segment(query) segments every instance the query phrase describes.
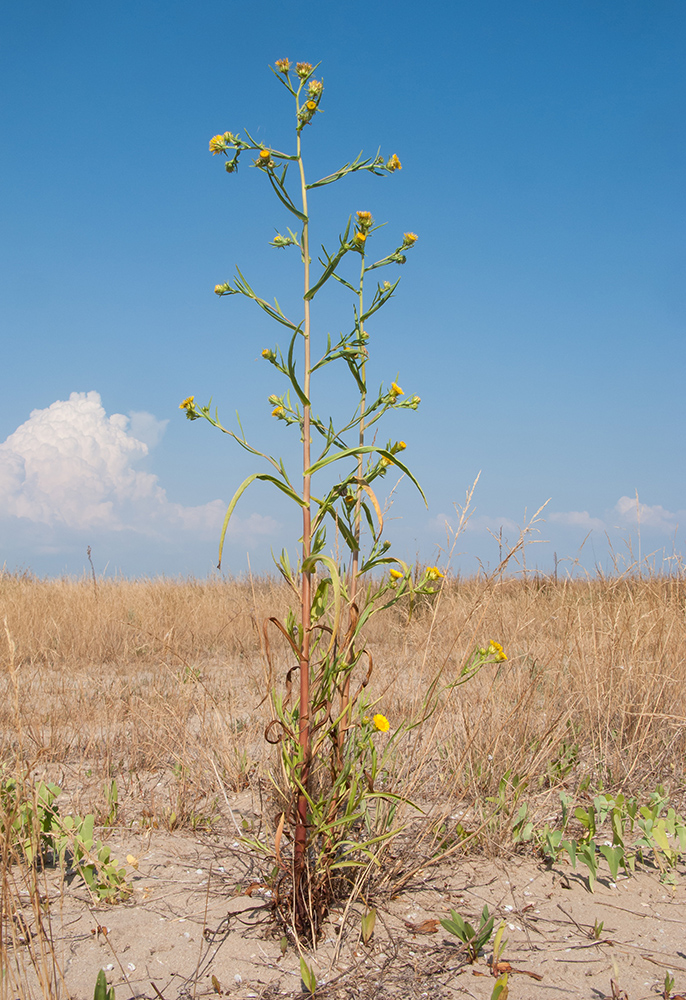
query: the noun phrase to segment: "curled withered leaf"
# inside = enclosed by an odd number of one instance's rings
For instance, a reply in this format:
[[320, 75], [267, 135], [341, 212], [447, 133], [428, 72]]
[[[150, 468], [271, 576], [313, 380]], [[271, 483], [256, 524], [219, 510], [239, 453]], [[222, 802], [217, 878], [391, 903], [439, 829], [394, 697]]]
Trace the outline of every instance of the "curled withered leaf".
[[[266, 741], [272, 745], [276, 745], [282, 741], [285, 732], [285, 728], [283, 724], [280, 720], [274, 719], [269, 723], [265, 729], [264, 737]], [[272, 734], [272, 729], [279, 729], [283, 730], [277, 734], [275, 738]]]
[[404, 921], [404, 925], [412, 934], [428, 934], [437, 933], [439, 926], [439, 920], [437, 919], [429, 918], [417, 924], [410, 921]]

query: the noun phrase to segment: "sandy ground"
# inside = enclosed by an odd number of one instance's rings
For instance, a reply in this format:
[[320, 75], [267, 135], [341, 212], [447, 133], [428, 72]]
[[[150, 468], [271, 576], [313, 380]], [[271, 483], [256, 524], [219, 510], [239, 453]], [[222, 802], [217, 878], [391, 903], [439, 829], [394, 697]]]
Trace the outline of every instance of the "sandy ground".
[[[317, 997], [490, 998], [494, 982], [487, 963], [490, 949], [471, 966], [457, 941], [436, 922], [452, 909], [477, 922], [484, 905], [507, 924], [504, 959], [511, 964], [509, 998], [611, 998], [614, 979], [616, 996], [633, 1000], [660, 995], [668, 969], [675, 978], [674, 993], [686, 992], [686, 870], [682, 867], [673, 875], [673, 885], [661, 883], [658, 871], [644, 871], [614, 883], [602, 876], [591, 895], [583, 876], [564, 863], [549, 868], [533, 856], [521, 856], [506, 861], [460, 860], [421, 872], [395, 899], [386, 894], [374, 900], [379, 915], [370, 945], [360, 943], [360, 906], [333, 910], [317, 954], [307, 957], [318, 980]], [[198, 837], [155, 830], [144, 835], [115, 830], [107, 840], [120, 860], [131, 854], [139, 859], [130, 902], [113, 906], [96, 906], [78, 879], [63, 887], [56, 877], [51, 908], [54, 948], [70, 995], [78, 1000], [91, 1000], [97, 971], [103, 967], [120, 1000], [129, 997], [172, 999], [224, 995], [238, 999], [301, 994], [299, 955], [291, 944], [282, 953], [281, 933], [275, 931], [257, 869], [236, 839], [211, 835]], [[604, 923], [598, 940], [593, 939], [594, 922]]]

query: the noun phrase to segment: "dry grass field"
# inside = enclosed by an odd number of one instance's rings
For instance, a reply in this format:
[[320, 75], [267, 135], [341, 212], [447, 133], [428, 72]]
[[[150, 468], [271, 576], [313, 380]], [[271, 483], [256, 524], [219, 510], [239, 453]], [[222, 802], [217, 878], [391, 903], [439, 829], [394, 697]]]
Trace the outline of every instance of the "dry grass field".
[[[423, 810], [405, 809], [410, 831], [390, 852], [380, 882], [397, 892], [428, 866], [469, 857], [493, 864], [516, 855], [512, 828], [523, 803], [535, 827], [556, 818], [561, 789], [580, 802], [600, 792], [627, 794], [643, 801], [662, 783], [676, 809], [684, 809], [686, 732], [686, 581], [671, 576], [554, 581], [550, 578], [448, 580], [436, 598], [374, 620], [367, 637], [374, 664], [368, 696], [397, 728], [420, 719], [430, 685], [439, 678], [432, 715], [402, 736], [390, 784]], [[0, 574], [0, 624], [4, 624], [0, 681], [0, 759], [4, 776], [59, 784], [61, 815], [93, 813], [105, 837], [158, 835], [212, 837], [218, 842], [237, 837], [229, 804], [249, 794], [255, 816], [245, 825], [269, 837], [275, 810], [270, 772], [278, 776], [277, 763], [263, 733], [271, 717], [263, 622], [287, 609], [288, 591], [276, 578], [250, 581], [40, 579]], [[2, 956], [5, 969], [22, 970], [2, 979], [2, 996], [73, 996], [49, 958], [25, 944], [16, 928], [22, 906], [30, 908], [30, 879], [12, 854], [7, 801], [0, 819], [3, 888]], [[504, 644], [508, 661], [488, 667], [469, 685], [450, 687], [472, 649], [492, 638]], [[275, 683], [281, 685], [290, 663], [284, 643], [269, 632]], [[36, 913], [44, 912], [48, 893], [34, 881]]]

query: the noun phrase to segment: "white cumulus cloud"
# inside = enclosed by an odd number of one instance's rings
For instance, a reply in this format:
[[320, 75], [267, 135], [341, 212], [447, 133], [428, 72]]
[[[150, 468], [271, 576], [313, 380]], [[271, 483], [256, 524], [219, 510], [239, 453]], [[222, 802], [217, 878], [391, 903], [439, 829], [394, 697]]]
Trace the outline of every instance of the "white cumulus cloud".
[[642, 503], [635, 497], [622, 496], [615, 506], [614, 510], [625, 524], [638, 524], [642, 526], [670, 532], [677, 528], [680, 520], [679, 514], [684, 512], [673, 513], [660, 505], [649, 505]]
[[591, 516], [588, 511], [569, 511], [565, 512], [551, 512], [548, 516], [548, 521], [570, 527], [578, 527], [587, 531], [594, 530], [604, 531], [606, 527], [605, 522], [599, 518]]
[[[67, 401], [57, 401], [45, 409], [33, 411], [25, 422], [0, 445], [0, 517], [52, 528], [57, 539], [61, 531], [128, 531], [160, 538], [180, 530], [204, 537], [217, 535], [227, 506], [219, 499], [193, 508], [169, 501], [156, 475], [135, 467], [163, 435], [167, 423], [145, 412], [107, 416], [97, 391], [84, 393], [73, 392]], [[253, 514], [230, 527], [230, 534], [240, 533], [241, 537], [271, 534], [277, 526], [272, 518]]]

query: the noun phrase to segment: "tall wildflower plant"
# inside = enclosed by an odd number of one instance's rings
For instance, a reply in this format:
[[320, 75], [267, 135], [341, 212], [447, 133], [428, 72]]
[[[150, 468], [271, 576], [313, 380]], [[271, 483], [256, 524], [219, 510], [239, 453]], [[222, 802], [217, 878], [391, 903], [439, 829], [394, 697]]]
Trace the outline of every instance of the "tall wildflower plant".
[[[323, 86], [311, 64], [282, 59], [271, 70], [292, 100], [293, 146], [289, 151], [276, 150], [249, 134], [220, 133], [210, 140], [210, 153], [225, 158], [225, 170], [233, 175], [244, 155], [263, 176], [294, 227], [276, 235], [270, 245], [299, 254], [302, 264], [302, 313], [287, 317], [278, 303], [256, 292], [239, 269], [233, 279], [215, 286], [217, 296], [243, 295], [286, 330], [287, 345], [262, 349], [262, 356], [284, 382], [285, 390], [268, 397], [273, 417], [299, 432], [302, 443], [302, 471], [294, 475], [280, 459], [250, 445], [239, 423], [238, 433], [223, 426], [217, 412], [189, 397], [180, 404], [189, 420], [204, 419], [267, 464], [266, 470], [253, 473], [238, 487], [228, 507], [220, 539], [219, 564], [229, 521], [243, 493], [256, 479], [268, 482], [302, 510], [302, 550], [294, 565], [284, 549], [277, 564], [295, 599], [284, 621], [272, 616], [267, 624], [283, 635], [294, 660], [281, 684], [273, 683], [270, 693], [274, 716], [264, 736], [278, 747], [286, 785], [273, 845], [275, 909], [300, 938], [314, 942], [331, 898], [360, 867], [374, 862], [380, 848], [394, 833], [394, 815], [401, 796], [384, 786], [384, 758], [399, 732], [381, 713], [374, 714], [364, 693], [373, 668], [371, 653], [364, 648], [363, 633], [372, 616], [421, 594], [431, 594], [443, 573], [433, 566], [414, 580], [409, 565], [390, 553], [390, 542], [383, 538], [384, 519], [377, 489], [389, 470], [403, 473], [421, 492], [421, 488], [400, 456], [406, 446], [401, 440], [378, 443], [378, 424], [389, 410], [416, 410], [421, 401], [394, 381], [375, 392], [368, 388], [369, 321], [394, 296], [399, 280], [378, 280], [377, 275], [404, 263], [418, 236], [408, 231], [381, 257], [370, 252], [379, 228], [368, 210], [353, 213], [330, 253], [323, 245], [315, 263], [311, 258], [309, 193], [363, 171], [383, 178], [402, 169], [398, 156], [358, 157], [320, 179], [308, 182], [302, 146], [321, 109]], [[347, 330], [336, 337], [321, 333], [321, 322], [313, 326], [312, 305], [319, 292], [330, 282], [338, 282], [352, 302]], [[341, 423], [319, 413], [315, 376], [334, 363], [347, 378], [350, 389], [349, 414]], [[326, 531], [335, 533], [337, 557], [331, 556]], [[479, 655], [467, 667], [469, 676], [485, 658]], [[273, 674], [268, 637], [265, 646]]]

